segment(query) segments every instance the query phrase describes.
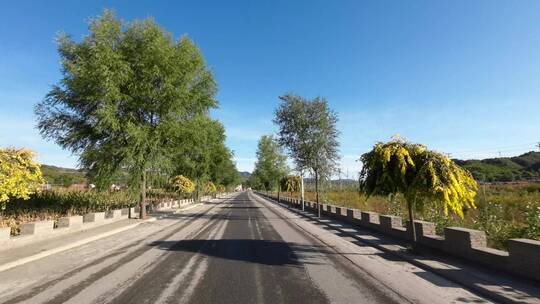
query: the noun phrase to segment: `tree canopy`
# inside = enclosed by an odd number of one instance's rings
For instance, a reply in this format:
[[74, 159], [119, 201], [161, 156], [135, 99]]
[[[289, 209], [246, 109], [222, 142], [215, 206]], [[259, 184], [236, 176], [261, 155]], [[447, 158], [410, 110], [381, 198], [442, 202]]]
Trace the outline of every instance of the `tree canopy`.
[[321, 177], [329, 177], [334, 171], [339, 158], [338, 151], [339, 144], [337, 140], [339, 133], [336, 126], [338, 119], [336, 114], [329, 108], [328, 103], [325, 98], [317, 97], [312, 100], [308, 100], [297, 95], [288, 94], [280, 97], [282, 102], [275, 113], [274, 122], [279, 127], [278, 136], [278, 141], [282, 146], [286, 147], [298, 170], [310, 170]]
[[283, 177], [280, 181], [280, 186], [282, 191], [291, 192], [295, 192], [300, 191], [301, 184], [300, 177], [298, 176], [285, 176], [287, 177]]
[[121, 170], [129, 172], [131, 186], [142, 186], [141, 193], [144, 201], [146, 173], [148, 167], [174, 169], [173, 161], [178, 142], [174, 140], [182, 130], [194, 120], [207, 120], [209, 109], [218, 106], [215, 97], [218, 88], [197, 47], [186, 36], [177, 41], [151, 19], [126, 23], [118, 20], [112, 12], [104, 11], [103, 15], [91, 20], [88, 35], [79, 43], [64, 34], [58, 38], [58, 47], [61, 60], [63, 77], [36, 107], [40, 132], [46, 138], [55, 140], [58, 144], [79, 156], [79, 164], [87, 171], [93, 182], [105, 188], [114, 174]]
[[194, 192], [195, 188], [195, 184], [188, 178], [182, 175], [179, 175], [174, 177], [171, 181], [171, 185], [174, 190], [182, 194], [190, 194]]
[[360, 177], [360, 188], [366, 195], [383, 194], [381, 195], [402, 193], [406, 200], [420, 206], [426, 203], [441, 203], [446, 214], [449, 210], [463, 218], [463, 208], [475, 208], [474, 199], [477, 188], [477, 184], [468, 171], [460, 167], [443, 154], [428, 150], [424, 145], [409, 143], [401, 139], [396, 139], [386, 143], [379, 143], [374, 146], [373, 150], [361, 156], [363, 165]]
[[216, 183], [231, 186], [240, 181], [240, 177], [233, 159], [233, 152], [225, 146], [225, 131], [221, 123], [208, 117], [198, 117], [182, 124], [172, 139], [176, 144], [174, 148], [170, 152], [173, 156], [174, 173], [183, 174], [190, 177], [198, 183], [210, 180]]
[[257, 159], [253, 173], [250, 178], [251, 180], [251, 185], [257, 188], [268, 190], [275, 189], [277, 186], [281, 178], [287, 174], [288, 170], [286, 163], [286, 157], [283, 153], [280, 146], [271, 135], [263, 135], [258, 142]]

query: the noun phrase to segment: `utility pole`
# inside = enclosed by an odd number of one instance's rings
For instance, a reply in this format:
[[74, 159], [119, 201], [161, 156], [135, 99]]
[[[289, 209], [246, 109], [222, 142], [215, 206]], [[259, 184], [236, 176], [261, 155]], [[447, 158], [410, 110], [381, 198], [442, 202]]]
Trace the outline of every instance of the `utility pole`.
[[537, 145], [539, 149], [540, 152], [540, 143], [539, 141]]

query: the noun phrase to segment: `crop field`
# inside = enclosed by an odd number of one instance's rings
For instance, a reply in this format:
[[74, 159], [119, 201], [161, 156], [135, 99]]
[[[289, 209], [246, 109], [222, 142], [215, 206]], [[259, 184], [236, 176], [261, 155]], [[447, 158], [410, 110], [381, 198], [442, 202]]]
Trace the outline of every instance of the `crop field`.
[[[488, 246], [500, 249], [506, 249], [506, 240], [513, 238], [526, 238], [540, 240], [540, 183], [524, 183], [519, 184], [479, 185], [478, 191], [475, 202], [477, 208], [467, 210], [463, 219], [451, 214], [445, 215], [441, 207], [436, 204], [425, 204], [423, 209], [416, 209], [415, 214], [416, 218], [436, 223], [437, 234], [442, 234], [444, 227], [457, 226], [487, 231]], [[352, 186], [341, 188], [333, 186], [324, 188], [320, 195], [320, 202], [356, 209], [400, 216], [406, 219], [407, 215], [406, 204], [402, 196], [376, 196], [368, 198], [362, 195]], [[309, 186], [305, 194], [306, 200], [315, 201], [315, 192]], [[283, 193], [289, 196], [298, 197], [299, 193]]]

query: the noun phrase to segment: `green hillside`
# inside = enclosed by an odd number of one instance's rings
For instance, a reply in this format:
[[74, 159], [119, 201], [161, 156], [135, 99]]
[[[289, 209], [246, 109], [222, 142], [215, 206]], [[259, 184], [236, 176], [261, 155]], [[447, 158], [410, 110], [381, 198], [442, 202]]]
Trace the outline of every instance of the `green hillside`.
[[490, 182], [501, 181], [505, 182], [510, 181], [535, 180], [540, 179], [540, 152], [534, 152], [532, 151], [519, 156], [513, 157], [492, 158], [481, 160], [453, 160], [459, 165], [469, 170], [477, 180]]
[[41, 171], [46, 183], [53, 185], [69, 186], [73, 184], [82, 183], [86, 181], [84, 172], [75, 169], [65, 168], [47, 165], [41, 165]]

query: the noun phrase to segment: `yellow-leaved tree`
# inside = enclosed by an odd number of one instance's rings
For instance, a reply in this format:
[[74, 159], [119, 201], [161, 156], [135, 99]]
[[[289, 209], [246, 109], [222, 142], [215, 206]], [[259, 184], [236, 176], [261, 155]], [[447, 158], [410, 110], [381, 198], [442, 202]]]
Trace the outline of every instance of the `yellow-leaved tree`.
[[226, 187], [223, 185], [219, 184], [216, 186], [217, 192], [221, 193], [224, 193], [226, 191]]
[[398, 138], [386, 143], [379, 143], [374, 146], [373, 150], [361, 156], [363, 165], [360, 175], [360, 190], [368, 196], [375, 195], [384, 195], [401, 193], [406, 200], [409, 213], [409, 224], [411, 229], [411, 238], [415, 243], [417, 238], [414, 225], [410, 224], [414, 222], [413, 208], [430, 203], [440, 203], [446, 215], [450, 211], [462, 218], [464, 208], [476, 208], [474, 201], [477, 189], [477, 185], [470, 172], [460, 167], [445, 155], [437, 152], [428, 150], [424, 145], [410, 143], [402, 139]]
[[204, 193], [211, 194], [215, 193], [217, 189], [213, 182], [210, 182], [210, 181], [206, 183], [204, 187]]
[[281, 179], [280, 182], [281, 189], [286, 192], [289, 192], [292, 198], [292, 192], [296, 192], [300, 190], [300, 177], [298, 176], [288, 176]]
[[170, 183], [173, 189], [177, 192], [181, 194], [187, 195], [193, 193], [195, 189], [195, 184], [188, 178], [182, 175], [179, 175], [172, 178]]
[[9, 199], [13, 198], [28, 199], [30, 194], [37, 190], [44, 183], [39, 164], [33, 161], [34, 154], [31, 150], [24, 149], [1, 148], [0, 151], [0, 208], [4, 210]]

